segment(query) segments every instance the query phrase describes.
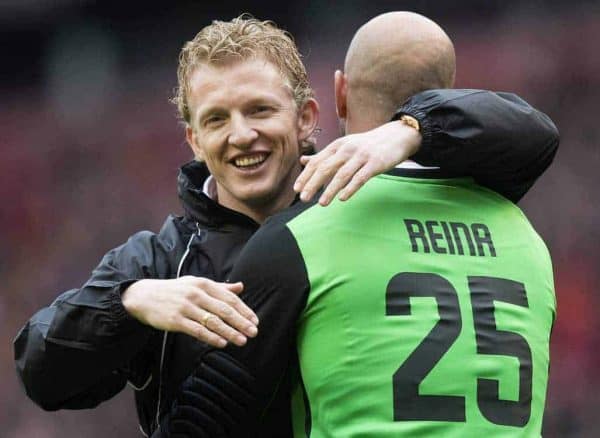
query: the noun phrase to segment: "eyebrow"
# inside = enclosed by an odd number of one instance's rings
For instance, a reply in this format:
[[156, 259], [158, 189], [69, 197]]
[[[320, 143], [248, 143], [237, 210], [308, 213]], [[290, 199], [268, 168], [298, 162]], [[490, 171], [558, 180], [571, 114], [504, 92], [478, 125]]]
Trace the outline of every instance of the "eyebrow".
[[277, 100], [278, 99], [274, 99], [262, 97], [251, 98], [248, 102], [247, 101], [245, 106], [262, 105], [278, 106], [277, 107], [281, 106]]
[[227, 113], [228, 111], [224, 108], [220, 106], [212, 106], [204, 109], [198, 112], [198, 119], [202, 119], [204, 117], [209, 114], [220, 113]]

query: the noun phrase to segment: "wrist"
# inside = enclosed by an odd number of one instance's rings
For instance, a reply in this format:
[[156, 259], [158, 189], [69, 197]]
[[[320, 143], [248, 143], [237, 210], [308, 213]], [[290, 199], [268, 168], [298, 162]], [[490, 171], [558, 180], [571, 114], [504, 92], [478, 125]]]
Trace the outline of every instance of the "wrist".
[[121, 294], [121, 301], [123, 306], [128, 313], [133, 316], [137, 319], [138, 317], [136, 315], [138, 308], [138, 302], [137, 297], [140, 290], [144, 287], [144, 282], [147, 280], [137, 280], [129, 285]]
[[399, 117], [398, 121], [414, 129], [419, 132], [420, 132], [420, 124], [417, 119], [407, 114], [404, 114]]
[[409, 115], [405, 114], [400, 116], [397, 122], [400, 123], [406, 127], [407, 137], [405, 143], [407, 150], [408, 158], [417, 153], [421, 146], [423, 138], [421, 133], [420, 124], [417, 119]]
[[396, 121], [400, 119], [403, 115], [409, 115], [417, 120], [420, 128], [421, 142], [415, 154], [410, 158], [414, 161], [423, 165], [435, 165], [438, 161], [436, 157], [436, 152], [434, 145], [434, 132], [437, 132], [441, 129], [435, 125], [435, 119], [430, 116], [432, 109], [422, 104], [416, 104], [410, 100], [400, 108], [399, 108], [392, 119]]

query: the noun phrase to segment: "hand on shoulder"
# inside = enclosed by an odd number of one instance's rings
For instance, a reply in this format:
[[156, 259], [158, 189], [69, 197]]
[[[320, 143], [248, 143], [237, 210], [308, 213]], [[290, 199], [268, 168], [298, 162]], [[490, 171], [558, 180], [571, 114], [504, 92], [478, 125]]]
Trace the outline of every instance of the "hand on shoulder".
[[229, 342], [242, 347], [247, 341], [247, 337], [256, 337], [258, 320], [254, 312], [237, 296], [243, 289], [242, 283], [220, 283], [201, 277], [186, 276], [176, 279], [146, 279], [137, 281], [128, 287], [122, 294], [122, 303], [128, 313], [141, 322], [160, 330], [185, 333], [215, 347], [223, 348]]

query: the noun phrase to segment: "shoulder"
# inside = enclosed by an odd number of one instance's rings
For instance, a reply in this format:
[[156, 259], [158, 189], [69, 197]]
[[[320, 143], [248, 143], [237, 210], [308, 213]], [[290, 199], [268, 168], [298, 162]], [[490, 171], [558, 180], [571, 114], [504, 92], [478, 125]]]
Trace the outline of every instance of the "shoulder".
[[194, 222], [188, 219], [179, 216], [169, 215], [166, 219], [155, 238], [157, 242], [168, 250], [171, 250], [179, 247], [183, 248], [186, 244], [192, 234], [196, 232], [196, 226]]
[[[289, 224], [306, 214], [318, 205], [315, 200], [306, 203], [298, 201], [288, 208], [268, 218], [265, 222], [253, 236], [245, 247], [256, 247], [265, 244], [279, 246], [277, 241], [282, 238], [286, 241], [285, 237], [290, 235]], [[283, 242], [279, 242], [281, 245]]]
[[307, 212], [319, 207], [317, 201], [320, 194], [316, 194], [311, 201], [307, 202], [297, 201], [293, 205], [270, 217], [261, 228], [260, 230], [267, 229], [271, 227], [278, 227], [287, 224], [292, 221], [297, 217], [307, 213]]
[[194, 222], [179, 216], [169, 215], [162, 225], [158, 233], [151, 231], [143, 230], [131, 235], [126, 244], [131, 246], [150, 247], [165, 251], [175, 251], [182, 248], [185, 249], [185, 246], [190, 237], [196, 230]]
[[294, 317], [289, 320], [293, 321], [304, 304], [309, 290], [308, 275], [305, 260], [297, 239], [288, 226], [290, 220], [305, 210], [305, 206], [295, 206], [293, 211], [286, 211], [281, 215], [276, 215], [263, 225], [242, 250], [229, 278], [230, 281], [241, 281], [244, 285], [244, 291], [241, 297], [248, 305], [256, 311], [260, 310], [261, 325], [264, 326], [263, 318], [266, 314], [277, 315], [282, 315], [282, 308], [286, 308], [284, 314], [293, 313]]
[[168, 216], [158, 233], [146, 230], [139, 231], [129, 237], [126, 242], [108, 252], [96, 270], [109, 269], [114, 269], [144, 273], [162, 278], [168, 276], [174, 261], [178, 259], [185, 250], [185, 242], [194, 231], [186, 224], [183, 219], [175, 216]]
[[291, 231], [288, 225], [307, 211], [311, 209], [315, 202], [303, 203], [298, 202], [291, 207], [269, 218], [261, 228], [254, 234], [242, 251], [232, 274], [232, 280], [252, 278], [262, 282], [268, 280], [274, 282], [283, 282], [292, 277], [305, 275], [304, 261], [295, 236]]

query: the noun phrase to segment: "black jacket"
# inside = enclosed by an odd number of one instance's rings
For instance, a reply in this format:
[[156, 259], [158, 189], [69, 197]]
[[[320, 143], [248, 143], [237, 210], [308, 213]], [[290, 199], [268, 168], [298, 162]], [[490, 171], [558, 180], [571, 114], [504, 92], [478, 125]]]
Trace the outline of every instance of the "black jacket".
[[[121, 294], [131, 283], [144, 278], [169, 279], [184, 275], [204, 276], [219, 281], [226, 280], [240, 249], [260, 225], [246, 216], [221, 206], [202, 193], [202, 185], [209, 173], [204, 165], [193, 162], [182, 167], [178, 180], [179, 192], [185, 215], [168, 217], [159, 233], [143, 231], [134, 235], [123, 245], [108, 252], [82, 287], [63, 293], [49, 306], [36, 313], [19, 332], [14, 342], [14, 349], [17, 372], [28, 396], [45, 410], [91, 408], [115, 395], [129, 382], [136, 392], [136, 403], [142, 428], [148, 435], [156, 428], [158, 416], [162, 416], [171, 404], [182, 382], [195, 368], [205, 349], [205, 345], [186, 335], [160, 332], [140, 323], [127, 314], [121, 302]], [[514, 95], [476, 90], [430, 90], [411, 97], [396, 115], [409, 114], [418, 119], [422, 127], [423, 145], [413, 159], [424, 165], [440, 165], [453, 172], [468, 175], [516, 202], [531, 186], [552, 161], [558, 145], [558, 133], [549, 118]]]

